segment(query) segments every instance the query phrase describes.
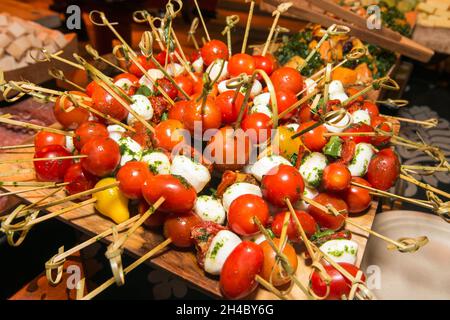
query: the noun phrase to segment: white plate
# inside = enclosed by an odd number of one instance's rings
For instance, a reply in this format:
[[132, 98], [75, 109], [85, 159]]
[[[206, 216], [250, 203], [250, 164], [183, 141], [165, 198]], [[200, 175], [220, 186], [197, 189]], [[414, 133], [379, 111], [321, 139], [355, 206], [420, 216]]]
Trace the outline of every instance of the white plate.
[[379, 289], [371, 288], [377, 299], [450, 299], [450, 225], [437, 216], [420, 212], [406, 211], [388, 211], [377, 215], [372, 229], [395, 240], [404, 237], [416, 237], [426, 235], [430, 242], [415, 253], [404, 253], [388, 250], [384, 241], [371, 236], [368, 242], [362, 264], [362, 270], [368, 272], [368, 286], [379, 284]]

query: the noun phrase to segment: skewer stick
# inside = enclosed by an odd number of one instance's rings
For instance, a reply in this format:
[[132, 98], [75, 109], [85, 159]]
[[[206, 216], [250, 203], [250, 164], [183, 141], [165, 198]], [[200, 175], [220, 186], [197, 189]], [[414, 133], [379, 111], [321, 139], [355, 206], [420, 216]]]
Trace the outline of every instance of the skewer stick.
[[[245, 53], [247, 45], [248, 37], [251, 25], [255, 3], [255, 1], [254, 0], [250, 0], [250, 5], [249, 11], [247, 19], [245, 31], [243, 40], [242, 44], [241, 53]], [[246, 4], [247, 2], [248, 4], [249, 0], [245, 0]]]
[[208, 42], [212, 40], [211, 39], [205, 23], [202, 13], [197, 0], [194, 0], [194, 3], [195, 5], [200, 19]]
[[226, 34], [227, 38], [227, 41], [228, 53], [231, 58], [232, 54], [232, 50], [231, 35], [231, 31], [239, 21], [239, 16], [237, 15], [231, 15], [226, 17], [226, 25], [224, 29], [221, 34], [224, 35]]
[[387, 115], [380, 115], [382, 116], [389, 119], [393, 119], [397, 120], [401, 122], [404, 122], [418, 124], [424, 127], [425, 128], [432, 128], [437, 126], [438, 122], [439, 121], [435, 118], [432, 118], [424, 121], [411, 119], [402, 117], [398, 117]]
[[34, 148], [34, 144], [24, 144], [22, 145], [16, 145], [4, 146], [0, 146], [0, 150], [12, 150], [26, 148]]
[[196, 17], [195, 17], [192, 22], [188, 34], [188, 36], [187, 41], [192, 40], [193, 43], [196, 50], [199, 50], [199, 46], [197, 41], [195, 37], [195, 33], [198, 27], [199, 19]]
[[441, 172], [449, 172], [450, 170], [450, 168], [446, 167], [437, 167], [429, 166], [411, 165], [401, 165], [402, 169], [405, 169], [409, 171], [420, 170], [424, 171]]
[[43, 161], [54, 161], [58, 160], [77, 159], [85, 158], [88, 156], [86, 155], [74, 155], [70, 156], [51, 157], [41, 158], [33, 158], [15, 159], [11, 159], [1, 160], [0, 164], [19, 163], [26, 162], [32, 161], [30, 162]]
[[276, 295], [279, 299], [284, 300], [286, 300], [286, 298], [281, 291], [280, 291], [276, 288], [269, 282], [267, 281], [259, 275], [255, 275], [255, 280], [267, 290], [272, 293]]
[[280, 4], [279, 4], [276, 9], [272, 14], [272, 16], [276, 16], [275, 17], [270, 30], [269, 34], [261, 54], [263, 56], [265, 56], [268, 50], [276, 27], [278, 23], [278, 21], [282, 13], [286, 12], [293, 4], [294, 3], [289, 2], [285, 2]]
[[19, 126], [38, 131], [41, 130], [54, 133], [61, 134], [61, 135], [74, 137], [76, 135], [72, 132], [70, 132], [47, 127], [33, 124], [25, 122], [4, 118], [0, 118], [0, 123], [2, 123]]
[[291, 203], [289, 199], [286, 199], [286, 203], [295, 223], [297, 227], [297, 229], [304, 243], [307, 250], [307, 251], [312, 259], [314, 258], [314, 253], [309, 240], [305, 232], [303, 227], [300, 222]]
[[68, 182], [66, 183], [61, 183], [59, 187], [56, 189], [46, 194], [41, 198], [34, 202], [24, 207], [24, 210], [30, 209], [35, 207], [44, 201], [51, 197], [52, 197], [59, 192], [63, 190], [65, 186], [69, 184]]
[[85, 47], [86, 50], [88, 54], [90, 54], [94, 60], [100, 60], [110, 66], [123, 73], [127, 73], [127, 71], [119, 66], [106, 59], [99, 54], [98, 51], [89, 44], [88, 43]]
[[36, 187], [23, 190], [9, 191], [11, 192], [2, 193], [0, 194], [0, 198], [5, 196], [16, 195], [24, 193], [31, 192], [44, 189], [57, 188], [67, 185], [69, 183], [61, 183], [63, 184], [59, 184], [48, 186], [47, 185], [41, 186]]
[[269, 47], [269, 51], [271, 54], [275, 50], [277, 41], [278, 41], [278, 37], [280, 32], [284, 32], [286, 33], [290, 32], [290, 30], [284, 27], [277, 25], [275, 29], [274, 34], [271, 45]]
[[49, 53], [45, 48], [41, 48], [40, 50], [41, 54], [42, 52], [43, 58], [32, 56], [33, 59], [38, 62], [50, 62], [52, 59], [57, 60], [80, 70], [85, 70], [83, 66], [67, 59], [60, 57], [60, 54], [64, 53], [62, 52], [64, 51], [59, 51], [55, 53]]
[[299, 107], [306, 102], [315, 96], [319, 91], [318, 89], [314, 89], [313, 91], [305, 96], [289, 107], [285, 110], [281, 112], [278, 116], [280, 117], [278, 118], [282, 118], [294, 110]]
[[[125, 275], [129, 273], [141, 264], [162, 250], [169, 245], [173, 241], [169, 238], [164, 241], [152, 249], [144, 255], [124, 269], [123, 271]], [[110, 286], [115, 283], [115, 278], [111, 276], [111, 278], [95, 289], [80, 299], [83, 300], [90, 300], [106, 289]]]
[[66, 77], [63, 71], [59, 69], [53, 68], [52, 68], [48, 70], [49, 75], [54, 78], [58, 80], [60, 80], [74, 87], [80, 91], [83, 92], [85, 92], [85, 88], [84, 88], [72, 81], [66, 78]]
[[388, 133], [374, 132], [327, 132], [323, 134], [324, 137], [337, 136], [366, 136], [370, 137], [385, 136], [389, 136], [393, 135]]

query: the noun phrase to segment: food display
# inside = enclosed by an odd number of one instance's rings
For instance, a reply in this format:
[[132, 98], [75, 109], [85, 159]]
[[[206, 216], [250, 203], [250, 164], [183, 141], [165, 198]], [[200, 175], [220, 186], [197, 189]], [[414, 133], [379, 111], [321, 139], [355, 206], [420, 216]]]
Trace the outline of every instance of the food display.
[[[85, 70], [92, 81], [81, 91], [50, 90], [22, 80], [0, 83], [5, 99], [12, 92], [54, 102], [54, 113], [60, 127], [44, 127], [15, 120], [7, 115], [0, 116], [0, 122], [37, 130], [33, 144], [4, 147], [0, 150], [32, 150], [34, 157], [0, 160], [0, 165], [31, 162], [35, 173], [34, 181], [12, 181], [4, 171], [2, 186], [24, 198], [29, 191], [47, 189], [47, 195], [29, 205], [20, 205], [0, 223], [10, 245], [21, 245], [33, 225], [84, 207], [94, 206], [96, 213], [115, 226], [78, 245], [78, 250], [109, 236], [113, 236], [105, 254], [111, 263], [112, 278], [86, 295], [81, 284], [78, 298], [92, 299], [112, 284], [124, 285], [126, 275], [141, 263], [166, 250], [179, 250], [181, 255], [195, 255], [201, 271], [193, 282], [203, 283], [201, 277], [213, 279], [223, 299], [242, 299], [257, 291], [271, 292], [269, 298], [344, 299], [372, 299], [363, 271], [358, 268], [358, 255], [362, 250], [352, 229], [383, 239], [391, 249], [412, 254], [428, 243], [427, 236], [390, 239], [357, 222], [356, 218], [374, 210], [374, 199], [386, 197], [415, 203], [448, 219], [448, 209], [442, 206], [439, 190], [418, 182], [430, 194], [427, 200], [405, 198], [389, 191], [399, 179], [415, 182], [411, 173], [424, 171], [428, 173], [449, 167], [441, 151], [435, 147], [401, 138], [397, 134], [404, 120], [428, 127], [437, 125], [435, 119], [419, 121], [381, 114], [376, 101], [365, 99], [368, 93], [379, 88], [396, 91], [399, 85], [391, 78], [377, 74], [381, 69], [362, 43], [348, 36], [348, 28], [335, 25], [325, 30], [314, 26], [302, 46], [304, 51], [300, 66], [280, 66], [269, 50], [279, 16], [289, 8], [289, 2], [278, 6], [268, 38], [260, 55], [248, 55], [246, 44], [251, 22], [250, 17], [241, 52], [232, 52], [230, 42], [211, 38], [199, 10], [206, 41], [201, 47], [192, 32], [196, 52], [188, 57], [180, 45], [170, 22], [181, 10], [182, 2], [169, 2], [159, 30], [152, 22], [142, 36], [138, 50], [134, 50], [119, 36], [113, 24], [103, 12], [92, 12], [89, 19], [115, 33], [120, 41], [113, 53], [128, 66], [125, 70], [115, 64], [116, 76], [105, 75], [85, 58], [75, 54], [71, 63]], [[121, 255], [129, 240], [137, 231], [157, 234], [158, 243], [131, 265], [122, 267]], [[395, 151], [395, 145], [405, 145], [424, 152], [440, 163], [436, 167], [402, 165]], [[45, 264], [50, 283], [58, 283], [66, 251], [62, 249]], [[148, 12], [140, 11], [133, 16], [137, 22], [153, 21]], [[360, 91], [346, 85], [356, 82], [364, 87]], [[303, 269], [305, 260], [311, 261], [311, 269]], [[62, 205], [48, 214], [42, 210]], [[347, 63], [356, 64], [347, 75]], [[298, 279], [301, 271], [307, 279]], [[302, 294], [291, 295], [294, 289]]]
[[428, 0], [419, 3], [417, 7], [418, 15], [417, 20], [417, 24], [423, 26], [427, 27], [450, 28], [450, 1], [446, 0]]

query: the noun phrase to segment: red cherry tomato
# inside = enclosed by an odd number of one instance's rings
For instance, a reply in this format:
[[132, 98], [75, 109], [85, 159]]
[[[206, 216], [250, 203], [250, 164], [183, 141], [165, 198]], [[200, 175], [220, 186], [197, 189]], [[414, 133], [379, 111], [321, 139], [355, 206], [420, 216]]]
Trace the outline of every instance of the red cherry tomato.
[[[371, 206], [372, 196], [368, 190], [357, 186], [351, 185], [351, 186], [339, 194], [343, 197], [342, 198], [346, 203], [348, 207], [348, 213], [359, 213], [365, 210]], [[352, 181], [363, 185], [371, 187], [370, 183], [362, 178], [358, 177], [352, 177]]]
[[[78, 127], [82, 123], [88, 120], [90, 115], [89, 111], [80, 107], [75, 107], [71, 100], [66, 97], [60, 96], [56, 99], [53, 111], [56, 119], [64, 128], [69, 129], [74, 129]], [[69, 93], [75, 96], [79, 96], [88, 98], [89, 96], [83, 92], [75, 91], [70, 91]], [[81, 100], [85, 105], [90, 106], [93, 104], [90, 101], [86, 100]], [[74, 109], [68, 112], [67, 111], [69, 108]]]
[[347, 166], [341, 163], [332, 163], [325, 168], [323, 172], [322, 180], [322, 184], [323, 188], [327, 191], [333, 192], [340, 191], [347, 189], [350, 185], [351, 179], [351, 174]]
[[243, 120], [241, 124], [241, 128], [245, 131], [253, 143], [260, 143], [266, 141], [271, 135], [271, 123], [270, 125], [271, 118], [267, 115], [263, 113], [253, 113], [246, 116]]
[[288, 67], [281, 67], [273, 72], [270, 78], [276, 91], [281, 90], [290, 91], [296, 94], [300, 92], [303, 89], [304, 85], [303, 77], [301, 75], [296, 69]]
[[301, 197], [304, 191], [304, 184], [303, 179], [299, 171], [292, 166], [286, 165], [279, 165], [279, 166], [272, 168], [267, 174], [263, 176], [261, 183], [261, 187], [264, 198], [268, 200], [272, 204], [278, 207], [286, 207], [286, 199], [289, 199], [292, 204], [296, 203]]
[[307, 102], [300, 107], [298, 114], [298, 119], [299, 123], [303, 123], [308, 122], [312, 120], [314, 120], [314, 115], [311, 110], [311, 107]]
[[74, 163], [69, 167], [64, 176], [64, 182], [70, 183], [64, 187], [68, 195], [79, 193], [93, 188], [97, 182], [98, 178], [89, 173], [82, 169], [81, 163]]
[[167, 117], [170, 119], [177, 120], [181, 122], [183, 119], [184, 112], [186, 109], [187, 104], [188, 106], [189, 101], [185, 100], [181, 100], [176, 102], [175, 103], [172, 107], [167, 114]]
[[254, 290], [255, 290], [258, 284], [255, 278], [262, 270], [264, 259], [264, 254], [262, 248], [258, 245], [249, 241], [243, 241], [233, 250], [224, 263], [220, 276], [220, 284], [221, 290], [225, 297], [229, 299], [240, 299], [250, 294]]
[[253, 56], [253, 57], [255, 64], [255, 69], [259, 69], [264, 71], [270, 76], [275, 68], [273, 60], [266, 56], [258, 55]]
[[[74, 161], [71, 159], [61, 159], [59, 160], [42, 160], [33, 162], [37, 180], [41, 181], [62, 182], [65, 174]], [[71, 156], [72, 154], [60, 145], [49, 145], [36, 150], [33, 158], [50, 158]]]
[[36, 150], [46, 146], [53, 145], [59, 145], [65, 147], [66, 145], [66, 140], [65, 136], [61, 134], [44, 131], [39, 131], [35, 136], [34, 141], [34, 145]]
[[374, 117], [379, 115], [379, 110], [376, 104], [375, 104], [371, 102], [366, 100], [367, 101], [364, 101], [362, 106], [361, 107], [362, 110], [367, 110], [370, 116], [370, 117]]
[[219, 171], [231, 170], [233, 171], [241, 169], [249, 160], [250, 152], [250, 140], [243, 130], [234, 130], [232, 127], [226, 126], [219, 129], [217, 133], [212, 137], [208, 144], [208, 148], [211, 155], [211, 160]]
[[226, 44], [221, 41], [217, 40], [212, 40], [208, 42], [201, 48], [201, 55], [203, 59], [205, 65], [209, 66], [209, 65], [217, 59], [229, 60], [228, 59], [228, 48]]
[[[279, 258], [277, 253], [272, 247], [266, 239], [260, 245], [263, 251], [264, 255], [264, 260], [261, 275], [265, 280], [271, 283], [275, 286], [279, 286], [284, 285], [290, 282], [291, 278], [287, 275], [285, 271], [279, 262]], [[293, 246], [288, 243], [286, 243], [282, 251], [282, 252], [287, 259], [294, 272], [294, 274], [297, 269], [298, 265], [298, 258], [295, 250]], [[273, 241], [275, 245], [279, 248], [281, 246], [280, 239], [274, 237]]]
[[[276, 91], [276, 96], [278, 112], [279, 114], [287, 109], [297, 102], [297, 99], [296, 94], [291, 91], [286, 91], [281, 89]], [[293, 112], [289, 113], [283, 117], [283, 119], [287, 119], [293, 116]]]
[[166, 218], [164, 224], [164, 236], [171, 239], [173, 244], [177, 247], [184, 248], [190, 247], [193, 245], [193, 241], [191, 237], [191, 229], [202, 222], [202, 218], [190, 211], [186, 213], [176, 214], [169, 214]]
[[222, 115], [221, 111], [217, 105], [215, 104], [214, 99], [209, 96], [207, 97], [205, 103], [201, 98], [198, 102], [196, 96], [194, 96], [187, 106], [183, 115], [183, 122], [186, 127], [192, 134], [196, 133], [195, 126], [201, 124], [202, 133], [209, 129], [215, 129], [220, 127], [222, 122]]
[[339, 211], [342, 211], [342, 214], [337, 216], [331, 213], [325, 212], [318, 208], [312, 205], [309, 206], [308, 211], [318, 224], [322, 228], [326, 228], [334, 230], [339, 230], [344, 225], [347, 214], [346, 212], [348, 209], [347, 205], [344, 200], [335, 195], [330, 194], [326, 193], [319, 193], [313, 200], [317, 202], [322, 205], [326, 206], [330, 205]]
[[162, 88], [162, 89], [171, 99], [175, 99], [178, 95], [179, 94], [177, 88], [166, 78], [156, 79], [156, 85]]
[[193, 208], [196, 198], [196, 191], [186, 180], [181, 177], [167, 174], [168, 175], [156, 175], [149, 178], [144, 182], [142, 189], [143, 196], [149, 204], [154, 204], [160, 197], [164, 197], [165, 200], [159, 208], [161, 211], [177, 213], [184, 213], [188, 212]]
[[[319, 125], [319, 126], [301, 135], [301, 139], [305, 147], [307, 147], [310, 151], [321, 152], [323, 148], [327, 142], [327, 138], [322, 134], [328, 132], [324, 125]], [[310, 121], [301, 124], [297, 131], [300, 132], [308, 128], [317, 123], [316, 121]]]
[[[390, 133], [394, 130], [393, 129], [389, 124], [388, 120], [384, 117], [380, 116], [373, 116], [371, 119], [371, 125], [373, 128], [381, 130], [385, 132]], [[372, 137], [372, 144], [376, 146], [380, 146], [385, 144], [389, 142], [391, 137], [387, 136], [375, 136], [377, 137]]]
[[397, 155], [393, 150], [389, 148], [385, 148], [378, 152], [371, 160], [368, 167], [368, 171], [366, 175], [368, 181], [374, 188], [379, 189], [385, 191], [392, 187], [395, 183], [399, 176], [400, 172], [400, 163], [399, 159]]
[[92, 121], [88, 121], [81, 124], [75, 131], [75, 135], [73, 139], [74, 145], [77, 150], [80, 151], [86, 142], [87, 142], [91, 139], [99, 137], [108, 137], [109, 133], [104, 125], [97, 122]]
[[232, 202], [228, 211], [228, 224], [232, 231], [240, 235], [247, 236], [259, 232], [259, 228], [254, 222], [254, 217], [257, 217], [264, 227], [266, 226], [270, 217], [269, 208], [266, 202], [261, 197], [251, 194], [247, 194], [238, 197]]
[[184, 141], [183, 131], [184, 127], [182, 123], [177, 120], [169, 119], [159, 123], [155, 128], [155, 132], [153, 136], [154, 141], [156, 146], [170, 151], [178, 145]]
[[136, 91], [138, 86], [139, 86], [139, 78], [138, 78], [134, 75], [130, 73], [122, 73], [114, 77], [113, 82], [119, 87], [129, 96], [133, 95]]
[[150, 171], [147, 163], [139, 161], [129, 161], [123, 166], [118, 170], [116, 178], [120, 183], [119, 188], [126, 197], [132, 199], [138, 199], [143, 198], [142, 191], [142, 185], [152, 174]]
[[247, 54], [243, 53], [239, 53], [234, 55], [229, 59], [228, 67], [228, 71], [231, 77], [235, 77], [243, 73], [250, 75], [252, 74], [256, 67], [255, 61], [253, 57]]
[[86, 171], [98, 177], [103, 177], [112, 173], [113, 173], [119, 164], [121, 159], [119, 145], [115, 141], [110, 138], [98, 137], [89, 140], [82, 148], [80, 153], [83, 155], [87, 155], [87, 157], [81, 159], [81, 165]]
[[[138, 63], [146, 70], [152, 69], [156, 67], [152, 61], [143, 56], [138, 56], [137, 59]], [[133, 62], [132, 61], [129, 67], [128, 66], [128, 71], [137, 77], [139, 77], [139, 78], [143, 76], [143, 73], [139, 67]]]
[[[315, 233], [317, 229], [315, 221], [313, 217], [306, 212], [299, 210], [295, 210], [295, 213], [307, 236], [309, 238]], [[272, 224], [272, 230], [274, 234], [278, 237], [280, 237], [283, 226], [284, 220], [287, 212], [285, 211], [275, 214]], [[297, 229], [295, 222], [293, 217], [291, 216], [288, 224], [287, 231], [288, 239], [294, 242], [298, 242], [301, 240], [301, 236]]]
[[119, 102], [119, 101], [114, 98], [105, 90], [101, 86], [96, 86], [92, 94], [93, 107], [97, 110], [118, 120], [124, 120], [128, 116], [128, 112]]
[[85, 92], [89, 97], [92, 97], [93, 92], [95, 88], [99, 86], [95, 81], [91, 81], [86, 87]]
[[[344, 276], [337, 270], [333, 266], [329, 265], [324, 265], [326, 273], [330, 276], [331, 280], [330, 286], [330, 290], [329, 294], [326, 299], [329, 300], [341, 300], [344, 294], [347, 298], [351, 289], [351, 281]], [[327, 286], [325, 282], [321, 279], [319, 273], [315, 270], [312, 275], [310, 285], [315, 294], [321, 297], [325, 296], [327, 291]], [[351, 264], [342, 262], [338, 264], [354, 277], [356, 276], [359, 270], [357, 267]], [[365, 282], [365, 276], [363, 275], [361, 280]]]
[[221, 110], [222, 119], [222, 123], [226, 125], [234, 123], [237, 119], [241, 108], [244, 101], [244, 96], [240, 92], [236, 92], [232, 90], [223, 92], [216, 97], [215, 102], [216, 106]]
[[197, 81], [194, 81], [193, 79], [193, 95], [197, 94], [201, 94], [202, 93], [204, 84], [203, 79], [203, 74], [201, 73], [195, 73], [196, 77], [197, 77]]
[[[372, 127], [364, 123], [357, 123], [344, 130], [343, 132], [352, 132], [350, 133], [357, 132], [372, 132], [374, 131]], [[371, 143], [372, 139], [372, 137], [368, 136], [342, 136], [341, 139], [346, 140], [352, 140], [357, 144], [362, 142], [367, 143]]]
[[[191, 96], [194, 92], [194, 85], [193, 80], [189, 77], [191, 76], [184, 75], [180, 75], [174, 78], [174, 79], [178, 86], [183, 89], [186, 93], [187, 95]], [[186, 97], [180, 92], [178, 92], [178, 97], [183, 99]]]

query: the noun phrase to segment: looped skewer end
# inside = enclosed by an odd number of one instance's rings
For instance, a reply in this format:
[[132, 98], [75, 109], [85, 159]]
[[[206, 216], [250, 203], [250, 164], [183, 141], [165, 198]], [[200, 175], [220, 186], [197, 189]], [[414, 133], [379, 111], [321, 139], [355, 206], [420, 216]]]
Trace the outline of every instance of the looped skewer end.
[[431, 191], [427, 190], [426, 194], [429, 201], [430, 201], [433, 206], [433, 211], [438, 215], [445, 221], [450, 224], [450, 201], [444, 202], [435, 194]]
[[141, 51], [142, 54], [146, 57], [150, 57], [153, 53], [153, 36], [151, 32], [149, 31], [144, 31], [142, 35], [139, 43], [139, 47]]
[[195, 17], [192, 22], [188, 33], [188, 40], [195, 34], [199, 24], [199, 20], [198, 17]]
[[[111, 26], [119, 24], [116, 22], [109, 22], [104, 12], [97, 10], [92, 10], [89, 14], [89, 19], [94, 25], [99, 26], [106, 26], [111, 25]], [[101, 22], [98, 21], [94, 18], [97, 16], [100, 18]]]
[[230, 32], [240, 20], [239, 16], [237, 15], [231, 15], [226, 17], [226, 25], [224, 29], [221, 34], [224, 35], [228, 32]]
[[38, 53], [36, 54], [41, 54], [41, 56], [34, 55], [35, 50], [31, 50], [29, 53], [30, 57], [36, 62], [48, 62], [51, 60], [51, 56], [49, 52], [44, 48], [39, 48]]
[[[66, 259], [62, 259], [58, 261], [55, 262], [55, 258], [64, 252], [64, 246], [61, 246], [59, 249], [57, 254], [55, 255], [45, 263], [46, 275], [47, 280], [53, 285], [57, 285], [61, 281], [63, 273], [63, 269]], [[56, 278], [53, 277], [53, 272], [56, 271]]]
[[377, 89], [376, 87], [383, 88], [387, 90], [389, 90], [396, 91], [400, 89], [400, 87], [398, 83], [393, 79], [388, 76], [387, 76], [378, 80], [373, 83], [374, 88]]
[[250, 78], [247, 74], [243, 73], [238, 76], [238, 77], [230, 79], [226, 81], [226, 88], [232, 90], [230, 89], [235, 89], [239, 88], [243, 85], [249, 84]]
[[136, 10], [138, 11], [134, 11], [132, 15], [133, 21], [137, 23], [143, 23], [149, 20], [147, 20], [150, 15], [148, 11], [146, 10]]
[[[25, 216], [24, 220], [15, 224], [11, 223], [22, 213], [22, 209], [25, 208], [25, 205], [20, 205], [2, 222], [1, 227], [5, 234], [6, 234], [8, 243], [10, 246], [17, 247], [21, 245], [25, 239], [31, 227], [30, 223], [36, 218], [39, 213], [39, 210], [36, 210], [29, 214]], [[15, 237], [16, 233], [19, 233], [19, 236], [16, 240]]]
[[355, 47], [351, 49], [351, 50], [345, 57], [346, 59], [350, 61], [359, 59], [366, 55], [367, 53], [367, 49], [364, 47]]
[[66, 78], [63, 71], [59, 69], [55, 68], [51, 68], [48, 70], [48, 74], [52, 77], [58, 80], [59, 80], [63, 81], [67, 79]]
[[100, 58], [100, 56], [97, 50], [89, 44], [86, 44], [85, 48], [88, 54], [92, 56], [91, 57], [95, 60], [101, 59]]
[[292, 2], [284, 2], [280, 4], [279, 4], [276, 9], [277, 10], [273, 11], [272, 16], [274, 16], [278, 14], [282, 14], [288, 10], [293, 4]]
[[390, 108], [396, 109], [407, 106], [409, 103], [409, 101], [408, 100], [400, 99], [385, 99], [387, 100], [382, 100], [376, 101], [377, 104], [381, 104], [386, 106]]
[[402, 245], [403, 246], [398, 246], [391, 244], [390, 244], [386, 247], [390, 250], [394, 250], [395, 249], [399, 251], [399, 252], [406, 253], [406, 252], [413, 253], [417, 251], [422, 247], [426, 245], [429, 241], [427, 237], [425, 236], [420, 236], [422, 237], [412, 238], [401, 238], [397, 240], [398, 243]]
[[330, 26], [327, 30], [327, 33], [331, 36], [335, 36], [348, 34], [350, 32], [350, 28], [346, 26], [333, 24], [334, 25]]
[[112, 229], [113, 235], [113, 240], [112, 245], [108, 246], [107, 250], [105, 254], [106, 258], [110, 261], [111, 268], [115, 281], [118, 286], [122, 286], [125, 282], [125, 277], [122, 262], [121, 256], [123, 252], [123, 246], [118, 243], [119, 239], [117, 228], [113, 227]]
[[[168, 16], [172, 19], [174, 19], [181, 11], [183, 7], [183, 2], [180, 0], [169, 0], [167, 4], [166, 5], [166, 16], [168, 13]], [[176, 2], [178, 5], [178, 9], [176, 10], [174, 10], [174, 6], [172, 3], [172, 2]]]

